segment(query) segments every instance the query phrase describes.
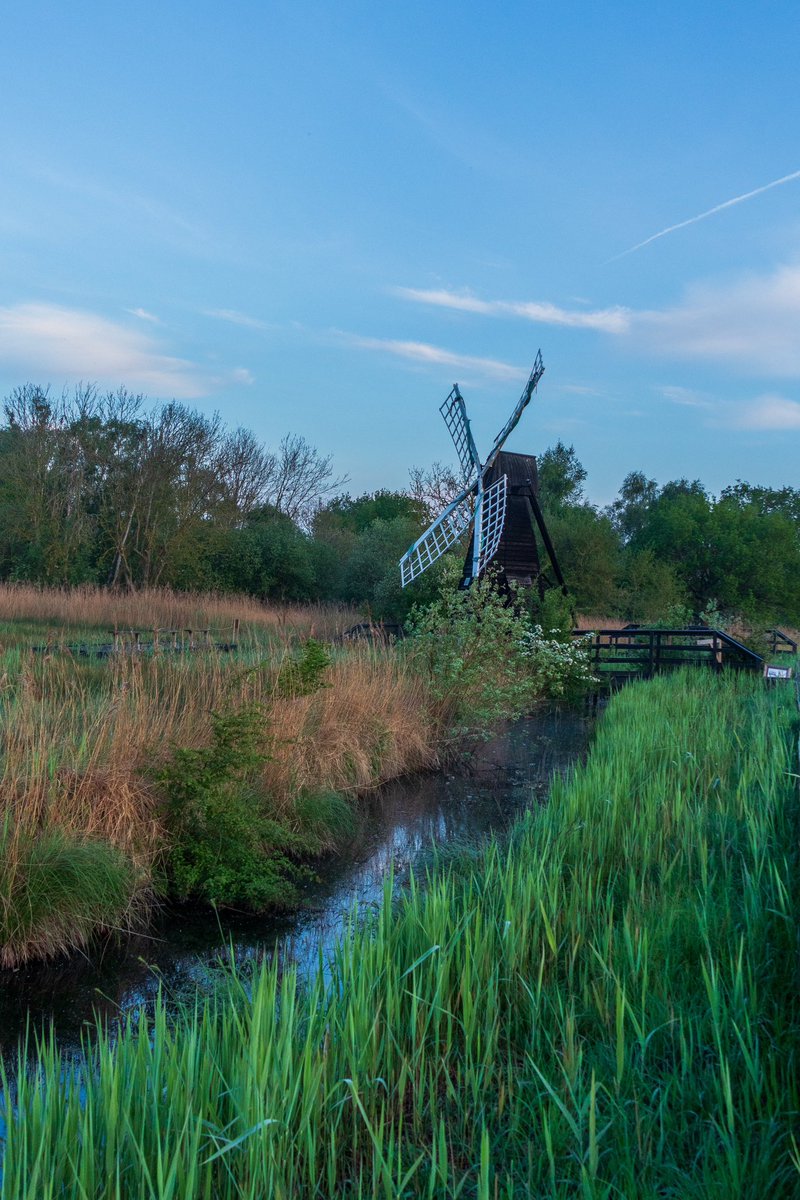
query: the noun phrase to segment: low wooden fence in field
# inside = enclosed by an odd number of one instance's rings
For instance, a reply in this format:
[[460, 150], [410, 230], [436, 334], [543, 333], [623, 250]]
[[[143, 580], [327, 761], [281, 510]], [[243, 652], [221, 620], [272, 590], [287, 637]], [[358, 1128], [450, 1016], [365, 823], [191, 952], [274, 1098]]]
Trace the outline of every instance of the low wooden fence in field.
[[62, 652], [83, 658], [106, 658], [116, 655], [135, 655], [180, 654], [213, 649], [225, 652], [238, 650], [240, 622], [237, 617], [228, 631], [209, 628], [139, 629], [124, 629], [116, 628], [107, 632], [107, 640], [100, 642], [69, 642], [51, 637], [46, 643], [32, 647], [34, 653], [51, 653]]

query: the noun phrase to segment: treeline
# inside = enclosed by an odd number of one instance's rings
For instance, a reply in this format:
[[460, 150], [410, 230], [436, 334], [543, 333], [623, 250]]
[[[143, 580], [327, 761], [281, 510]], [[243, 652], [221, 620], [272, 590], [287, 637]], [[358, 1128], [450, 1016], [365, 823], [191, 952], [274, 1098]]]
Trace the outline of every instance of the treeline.
[[[406, 492], [380, 491], [354, 498], [342, 490], [346, 480], [335, 477], [331, 460], [300, 437], [287, 435], [275, 450], [265, 449], [247, 429], [232, 429], [177, 402], [151, 409], [142, 397], [123, 390], [102, 394], [89, 385], [54, 400], [45, 389], [26, 384], [6, 399], [0, 434], [0, 579], [60, 585], [87, 583], [129, 588], [159, 584], [189, 590], [244, 591], [266, 599], [345, 601], [369, 606], [374, 616], [403, 618], [412, 602], [428, 599], [436, 585], [435, 570], [402, 593], [397, 568], [398, 558], [458, 488], [452, 472], [436, 463], [430, 470], [414, 469]], [[661, 486], [638, 471], [626, 476], [616, 500], [605, 510], [588, 503], [583, 490], [586, 474], [573, 449], [559, 442], [540, 456], [540, 497], [563, 570], [578, 610], [633, 620], [735, 613], [754, 621], [800, 622], [800, 490], [760, 488], [738, 480], [715, 498], [698, 481], [676, 480]]]
[[774, 489], [737, 481], [714, 498], [698, 480], [678, 479], [660, 486], [637, 470], [627, 475], [614, 502], [603, 510], [586, 502], [583, 491], [586, 474], [571, 448], [559, 443], [540, 458], [541, 498], [561, 564], [579, 611], [614, 615], [630, 620], [671, 618], [677, 623], [704, 616], [713, 624], [718, 616], [738, 615], [753, 624], [800, 621], [800, 491], [789, 487]]
[[286, 436], [276, 451], [266, 450], [247, 429], [228, 430], [218, 416], [208, 418], [178, 402], [149, 409], [143, 397], [121, 390], [103, 395], [90, 385], [53, 401], [44, 389], [26, 384], [6, 399], [0, 435], [0, 577], [49, 584], [93, 583], [112, 586], [236, 587], [267, 594], [282, 587], [299, 596], [314, 590], [310, 580], [293, 583], [285, 555], [266, 547], [261, 574], [256, 565], [260, 526], [275, 526], [275, 550], [287, 543], [296, 550], [304, 544], [302, 530], [323, 499], [345, 481], [334, 479], [330, 461], [300, 437]]

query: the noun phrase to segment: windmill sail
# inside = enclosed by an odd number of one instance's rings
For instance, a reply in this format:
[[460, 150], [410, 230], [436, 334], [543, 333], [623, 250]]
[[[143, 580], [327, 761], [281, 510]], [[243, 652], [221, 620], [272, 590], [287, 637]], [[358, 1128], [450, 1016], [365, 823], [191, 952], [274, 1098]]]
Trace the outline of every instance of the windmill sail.
[[483, 493], [481, 508], [481, 526], [478, 541], [478, 553], [477, 574], [480, 575], [495, 555], [499, 547], [505, 521], [507, 488], [507, 476], [505, 474]]
[[539, 350], [532, 370], [525, 388], [509, 420], [498, 435], [483, 467], [484, 473], [491, 467], [499, 451], [519, 421], [523, 411], [528, 404], [544, 372], [544, 367], [541, 352]]
[[466, 415], [466, 407], [457, 385], [455, 385], [446, 400], [440, 407], [440, 412], [452, 437], [461, 466], [462, 480], [465, 486], [473, 482], [476, 476], [480, 471], [481, 465], [472, 435], [469, 421]]
[[506, 513], [506, 501], [508, 490], [508, 478], [504, 473], [484, 491], [480, 486], [477, 494], [472, 533], [466, 559], [462, 586], [468, 586], [482, 574], [499, 549], [505, 525]]
[[471, 497], [475, 489], [474, 486], [463, 491], [411, 547], [400, 561], [401, 583], [403, 588], [422, 573], [463, 536], [472, 521], [473, 513]]

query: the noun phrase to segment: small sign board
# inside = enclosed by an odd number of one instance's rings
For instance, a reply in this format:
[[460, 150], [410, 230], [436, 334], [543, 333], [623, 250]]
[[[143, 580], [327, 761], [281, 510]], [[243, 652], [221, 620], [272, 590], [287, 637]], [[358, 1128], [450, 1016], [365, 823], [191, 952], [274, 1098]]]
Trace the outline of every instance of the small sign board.
[[764, 676], [766, 679], [785, 680], [790, 680], [793, 676], [793, 669], [789, 667], [778, 666], [769, 664], [764, 664]]

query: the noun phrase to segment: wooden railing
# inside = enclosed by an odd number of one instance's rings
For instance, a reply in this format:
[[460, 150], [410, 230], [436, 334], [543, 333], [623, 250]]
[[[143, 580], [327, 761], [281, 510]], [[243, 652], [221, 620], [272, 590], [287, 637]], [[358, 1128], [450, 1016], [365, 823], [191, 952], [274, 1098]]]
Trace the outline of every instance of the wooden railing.
[[592, 631], [573, 631], [574, 638], [583, 640], [589, 651], [594, 671], [602, 681], [619, 682], [634, 678], [650, 678], [663, 671], [683, 666], [705, 666], [717, 671], [727, 668], [763, 670], [764, 661], [761, 656], [723, 631], [702, 627], [672, 628], [667, 629], [636, 627], [625, 629], [600, 629]]
[[780, 653], [797, 654], [798, 646], [797, 642], [782, 631], [777, 629], [768, 629], [766, 632], [769, 649], [772, 654]]

